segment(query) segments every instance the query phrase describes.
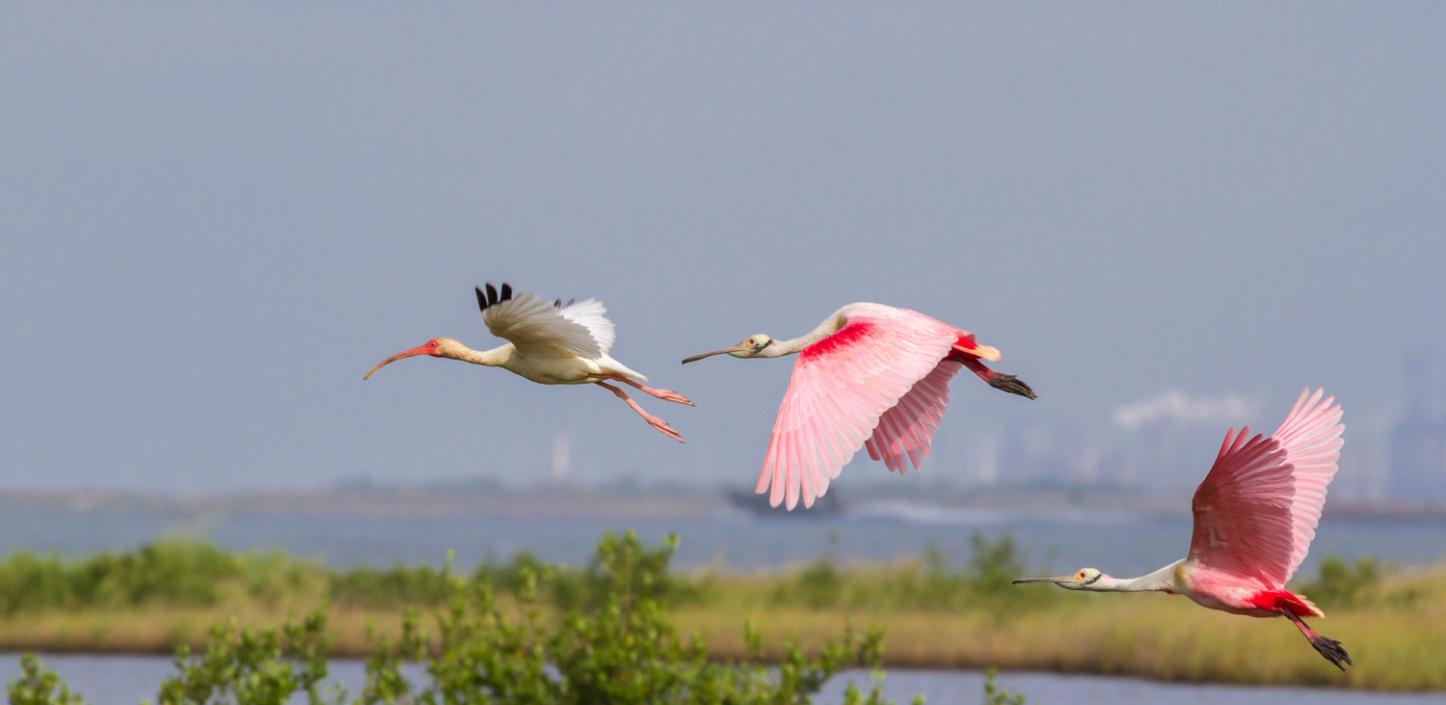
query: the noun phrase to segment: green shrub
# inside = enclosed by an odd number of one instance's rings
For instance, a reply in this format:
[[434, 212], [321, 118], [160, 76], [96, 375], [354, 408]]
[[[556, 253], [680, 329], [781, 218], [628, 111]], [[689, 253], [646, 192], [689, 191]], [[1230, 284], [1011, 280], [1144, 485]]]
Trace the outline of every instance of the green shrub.
[[242, 629], [233, 621], [212, 628], [204, 653], [193, 658], [184, 647], [178, 651], [175, 662], [178, 673], [166, 679], [161, 685], [157, 699], [159, 705], [185, 705], [210, 703], [234, 705], [286, 705], [297, 693], [305, 693], [310, 704], [326, 703], [319, 686], [327, 673], [328, 642], [325, 631], [325, 617], [317, 612], [300, 623], [287, 624], [280, 629]]
[[241, 577], [242, 563], [235, 555], [203, 542], [169, 539], [144, 545], [136, 551], [117, 554], [106, 553], [79, 561], [67, 562], [55, 557], [39, 557], [23, 552], [12, 554], [0, 563], [0, 610], [9, 615], [24, 610], [147, 604], [208, 605], [217, 602], [220, 586]]
[[1299, 585], [1296, 590], [1324, 608], [1356, 606], [1367, 602], [1378, 596], [1382, 575], [1381, 566], [1375, 558], [1359, 557], [1353, 565], [1338, 556], [1332, 555], [1322, 559], [1316, 579]]
[[435, 606], [443, 603], [448, 593], [450, 578], [448, 569], [438, 570], [426, 565], [414, 567], [397, 564], [388, 569], [377, 569], [363, 566], [331, 574], [328, 587], [330, 596], [336, 604], [349, 606], [384, 607], [402, 604], [422, 606]]
[[996, 682], [997, 670], [991, 667], [986, 670], [986, 675], [983, 687], [983, 705], [1024, 705], [1025, 701], [1023, 696], [999, 687]]
[[72, 694], [67, 686], [62, 683], [58, 675], [46, 667], [32, 654], [24, 654], [21, 660], [21, 675], [9, 683], [7, 689], [8, 701], [9, 705], [85, 705], [85, 701], [77, 694]]
[[[829, 679], [845, 668], [877, 668], [881, 661], [881, 632], [858, 635], [848, 628], [816, 654], [808, 655], [795, 646], [788, 646], [780, 663], [766, 663], [762, 638], [745, 623], [746, 656], [727, 664], [711, 658], [699, 639], [682, 640], [668, 621], [666, 607], [679, 588], [667, 568], [677, 541], [671, 537], [651, 550], [630, 533], [604, 536], [588, 569], [575, 572], [576, 606], [560, 615], [550, 603], [559, 570], [523, 562], [515, 564], [506, 608], [498, 604], [490, 574], [456, 577], [447, 568], [431, 572], [349, 573], [367, 596], [379, 585], [397, 584], [430, 601], [435, 580], [440, 579], [442, 598], [431, 629], [423, 628], [416, 609], [406, 610], [398, 640], [376, 639], [366, 663], [366, 683], [352, 699], [338, 687], [326, 690], [328, 641], [324, 617], [319, 613], [277, 629], [248, 629], [231, 622], [213, 627], [202, 653], [177, 652], [176, 673], [161, 684], [157, 699], [161, 705], [279, 705], [296, 702], [371, 705], [390, 702], [429, 705], [806, 705]], [[10, 705], [78, 705], [82, 702], [32, 656], [22, 660], [22, 675], [9, 686]], [[867, 693], [850, 683], [843, 698], [846, 705], [884, 705], [877, 679]], [[995, 687], [991, 672], [984, 689], [987, 705], [1019, 705], [1023, 699]], [[412, 662], [424, 665], [428, 682], [415, 684], [404, 672]]]

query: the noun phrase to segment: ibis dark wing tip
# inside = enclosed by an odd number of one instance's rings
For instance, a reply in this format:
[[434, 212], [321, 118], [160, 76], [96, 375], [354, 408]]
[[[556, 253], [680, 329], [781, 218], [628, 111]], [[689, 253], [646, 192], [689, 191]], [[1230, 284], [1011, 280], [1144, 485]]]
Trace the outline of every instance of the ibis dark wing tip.
[[513, 295], [512, 287], [507, 283], [505, 282], [501, 284], [501, 288], [499, 300], [504, 301], [511, 300]]
[[484, 284], [485, 288], [487, 301], [489, 306], [496, 305], [499, 301], [498, 292], [494, 286], [489, 282]]
[[486, 296], [481, 287], [474, 287], [480, 311], [484, 311], [488, 308], [488, 304]]

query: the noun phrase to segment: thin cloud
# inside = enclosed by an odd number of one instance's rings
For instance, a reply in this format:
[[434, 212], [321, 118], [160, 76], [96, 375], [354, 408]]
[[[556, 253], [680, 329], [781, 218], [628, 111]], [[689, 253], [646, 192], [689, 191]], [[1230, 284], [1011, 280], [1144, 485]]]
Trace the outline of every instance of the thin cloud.
[[1178, 390], [1169, 390], [1155, 396], [1119, 406], [1112, 411], [1111, 419], [1116, 426], [1131, 431], [1159, 423], [1169, 423], [1181, 425], [1205, 423], [1220, 423], [1238, 425], [1255, 413], [1257, 402], [1231, 391], [1218, 397], [1192, 396]]

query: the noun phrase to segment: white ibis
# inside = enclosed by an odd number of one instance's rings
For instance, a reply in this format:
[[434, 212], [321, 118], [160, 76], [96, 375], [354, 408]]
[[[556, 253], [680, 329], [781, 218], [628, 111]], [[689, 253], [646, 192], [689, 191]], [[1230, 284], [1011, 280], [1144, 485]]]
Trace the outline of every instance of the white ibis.
[[621, 383], [663, 400], [693, 406], [689, 399], [670, 390], [649, 388], [641, 383], [648, 378], [611, 357], [609, 351], [615, 339], [614, 324], [605, 317], [606, 309], [602, 303], [593, 299], [563, 303], [560, 299], [550, 303], [530, 293], [514, 293], [510, 285], [503, 282], [499, 290], [489, 283], [475, 291], [485, 324], [491, 333], [510, 342], [489, 350], [473, 350], [452, 338], [436, 338], [382, 360], [364, 375], [365, 380], [383, 366], [405, 358], [424, 355], [453, 359], [488, 367], [501, 367], [536, 383], [552, 385], [596, 384], [621, 399], [650, 425], [670, 438], [682, 442], [682, 436], [663, 420], [648, 413], [613, 382]]

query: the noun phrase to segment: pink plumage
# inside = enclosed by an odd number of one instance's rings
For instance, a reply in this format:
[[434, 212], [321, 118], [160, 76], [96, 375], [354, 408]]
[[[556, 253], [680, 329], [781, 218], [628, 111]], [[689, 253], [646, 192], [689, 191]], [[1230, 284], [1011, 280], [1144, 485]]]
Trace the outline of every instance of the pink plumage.
[[802, 347], [776, 417], [770, 441], [756, 487], [758, 493], [770, 492], [770, 504], [794, 509], [801, 499], [806, 508], [827, 492], [830, 483], [861, 447], [867, 446], [871, 458], [882, 461], [889, 470], [904, 473], [910, 463], [916, 470], [923, 465], [949, 399], [948, 382], [968, 360], [983, 379], [1014, 377], [990, 372], [977, 359], [998, 359], [997, 350], [975, 344], [973, 334], [912, 310], [859, 302], [842, 308], [820, 327], [822, 334]]
[[1213, 467], [1194, 495], [1192, 506], [1195, 522], [1189, 556], [1199, 567], [1191, 574], [1200, 575], [1200, 571], [1217, 572], [1258, 581], [1267, 588], [1283, 587], [1306, 556], [1325, 502], [1327, 487], [1336, 472], [1343, 431], [1342, 410], [1333, 397], [1322, 399], [1323, 390], [1305, 390], [1278, 429], [1270, 437], [1250, 436], [1248, 427], [1227, 432]]
[[1302, 618], [1324, 616], [1323, 611], [1306, 598], [1284, 587], [1306, 556], [1325, 503], [1327, 487], [1337, 471], [1344, 430], [1341, 407], [1321, 390], [1304, 390], [1277, 430], [1268, 437], [1250, 434], [1248, 427], [1227, 431], [1212, 468], [1197, 489], [1192, 501], [1194, 524], [1188, 557], [1136, 578], [1118, 579], [1094, 568], [1084, 568], [1069, 576], [1016, 580], [1020, 582], [1050, 582], [1069, 589], [1103, 592], [1162, 592], [1184, 595], [1204, 607], [1255, 617], [1284, 617], [1290, 620], [1318, 653], [1343, 671], [1353, 662], [1341, 643], [1318, 634]]

